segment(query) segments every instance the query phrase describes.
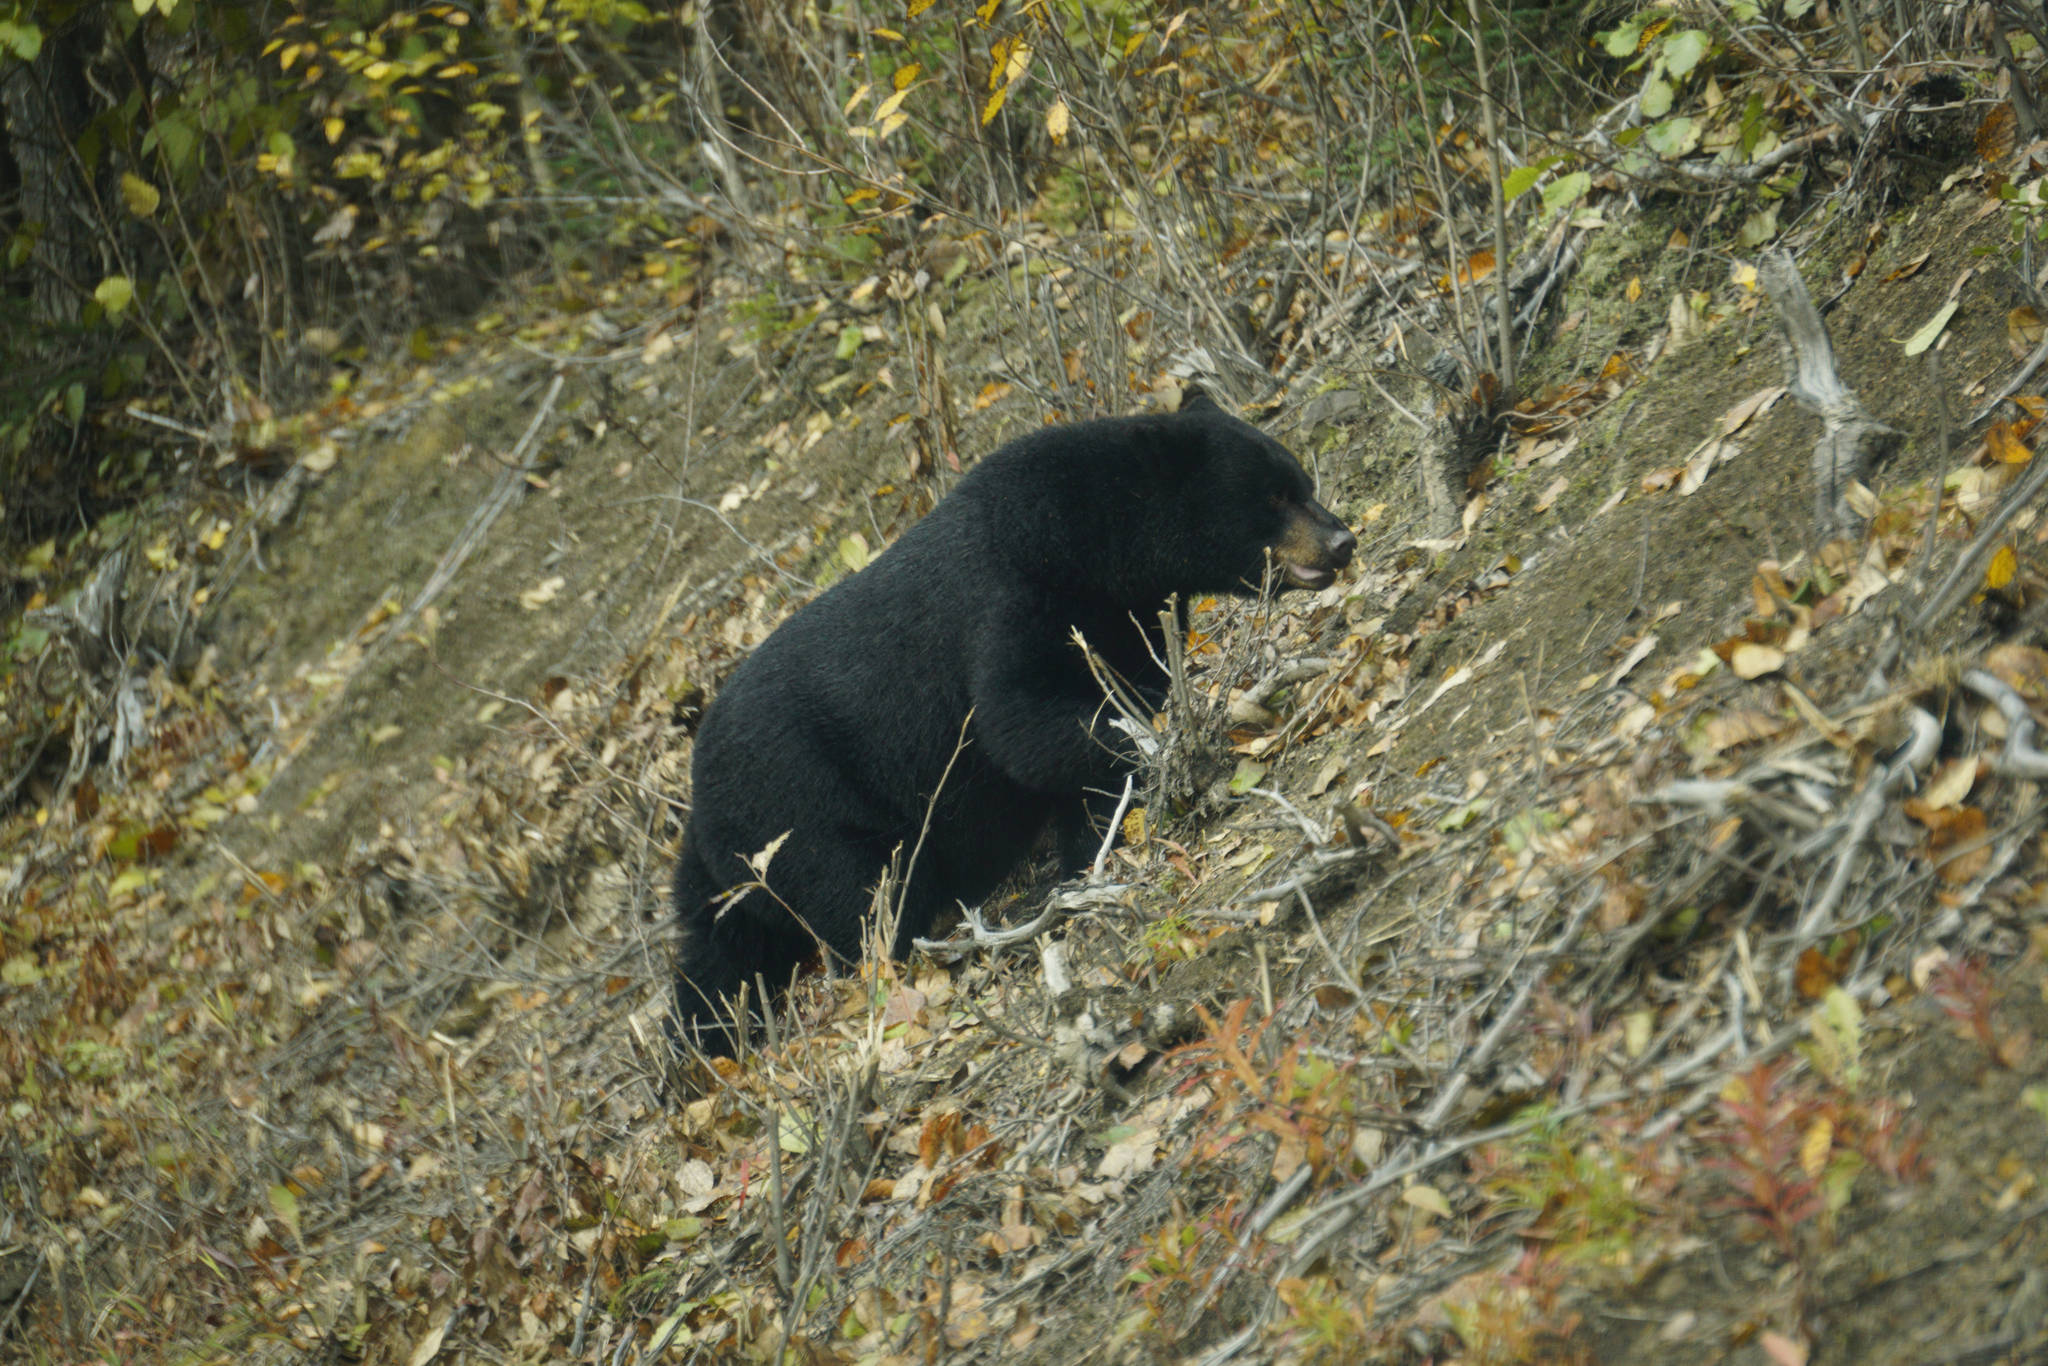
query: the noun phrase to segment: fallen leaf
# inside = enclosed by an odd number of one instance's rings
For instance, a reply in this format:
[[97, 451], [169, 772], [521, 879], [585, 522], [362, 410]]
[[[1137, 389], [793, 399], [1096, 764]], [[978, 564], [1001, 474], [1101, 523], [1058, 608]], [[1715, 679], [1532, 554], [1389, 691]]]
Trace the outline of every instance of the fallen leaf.
[[1143, 1126], [1109, 1146], [1098, 1166], [1097, 1176], [1106, 1180], [1138, 1175], [1151, 1169], [1155, 1161], [1155, 1150], [1161, 1131], [1153, 1126]]
[[1418, 1183], [1405, 1189], [1401, 1197], [1404, 1202], [1417, 1209], [1441, 1218], [1448, 1218], [1452, 1212], [1446, 1197], [1434, 1187]]
[[2015, 359], [2022, 359], [2048, 335], [2048, 331], [2038, 313], [2031, 306], [2021, 305], [2010, 310], [2008, 317], [2008, 342]]
[[1917, 355], [1928, 349], [1938, 339], [1959, 306], [1958, 301], [1952, 300], [1941, 307], [1931, 319], [1903, 343], [1904, 355], [1909, 357]]
[[1921, 792], [1920, 799], [1930, 810], [1943, 810], [1957, 806], [1969, 793], [1974, 783], [1977, 770], [1976, 757], [1964, 757], [1945, 762]]
[[1922, 251], [1902, 264], [1884, 277], [1886, 283], [1902, 281], [1909, 278], [1922, 269], [1931, 257], [1931, 251]]
[[2016, 145], [2017, 135], [2017, 114], [2010, 102], [2002, 102], [1993, 106], [1980, 121], [1975, 133], [1975, 147], [1980, 159], [1988, 163], [1995, 163], [2010, 154]]
[[418, 1342], [409, 1360], [409, 1366], [423, 1366], [438, 1353], [454, 1315], [452, 1305]]
[[1721, 418], [1721, 432], [1723, 436], [1731, 435], [1758, 414], [1769, 410], [1786, 392], [1785, 386], [1779, 385], [1758, 390], [1731, 407]]
[[1734, 648], [1730, 661], [1731, 670], [1741, 679], [1751, 680], [1776, 671], [1784, 665], [1785, 652], [1773, 646], [1744, 642]]
[[1994, 554], [1985, 571], [1985, 585], [1993, 590], [2006, 588], [2015, 578], [2017, 567], [2017, 557], [2013, 546], [2002, 544]]

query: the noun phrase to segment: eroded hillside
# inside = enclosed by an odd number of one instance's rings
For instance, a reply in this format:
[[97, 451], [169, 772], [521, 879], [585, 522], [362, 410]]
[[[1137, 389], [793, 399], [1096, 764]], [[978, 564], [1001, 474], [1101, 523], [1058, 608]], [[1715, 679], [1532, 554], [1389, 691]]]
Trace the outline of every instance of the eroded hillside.
[[[1014, 221], [924, 215], [877, 269], [820, 273], [811, 301], [764, 306], [755, 241], [696, 284], [591, 281], [582, 312], [528, 312], [362, 381], [289, 474], [250, 493], [211, 483], [135, 518], [113, 643], [131, 667], [94, 672], [89, 625], [50, 628], [80, 677], [144, 719], [118, 769], [32, 770], [1, 834], [8, 1176], [0, 1340], [27, 1359], [1071, 1361], [2026, 1361], [2046, 1343], [2048, 937], [2034, 709], [2048, 694], [2039, 518], [2027, 495], [2039, 387], [2012, 209], [1995, 194], [2030, 158], [1912, 125], [1912, 146], [1797, 121], [1782, 132], [1812, 150], [1811, 187], [1788, 199], [1734, 174], [1697, 195], [1597, 164], [1517, 241], [1552, 265], [1511, 410], [1444, 527], [1420, 477], [1467, 398], [1428, 368], [1492, 267], [1398, 218], [1240, 245], [1270, 365], [1248, 370], [1197, 301], [1170, 312], [1162, 283], [1194, 241], [1049, 180]], [[1046, 421], [1170, 404], [1196, 373], [1290, 445], [1361, 539], [1355, 567], [1324, 592], [1199, 604], [1189, 657], [1227, 755], [1188, 809], [1143, 808], [1088, 885], [1055, 892], [1041, 867], [985, 909], [989, 931], [1066, 903], [1038, 937], [997, 944], [968, 924], [930, 955], [802, 984], [769, 1036], [735, 1066], [677, 1065], [660, 1042], [671, 934], [665, 903], [696, 717], [736, 662], [796, 606], [864, 564], [1002, 439]], [[1819, 420], [1794, 402], [1754, 257], [1767, 236], [1796, 249], [1849, 385], [1904, 437], [1848, 539], [1821, 542], [1807, 480]], [[1275, 136], [1306, 126], [1269, 93]]]

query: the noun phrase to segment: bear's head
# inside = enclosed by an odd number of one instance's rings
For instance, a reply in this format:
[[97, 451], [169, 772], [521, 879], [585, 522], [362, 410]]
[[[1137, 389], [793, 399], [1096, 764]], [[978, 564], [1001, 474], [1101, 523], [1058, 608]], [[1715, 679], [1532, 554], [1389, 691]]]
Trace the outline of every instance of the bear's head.
[[1170, 484], [1160, 508], [1174, 525], [1169, 533], [1179, 570], [1172, 588], [1184, 592], [1257, 592], [1270, 574], [1277, 587], [1325, 588], [1351, 560], [1357, 543], [1354, 534], [1315, 498], [1313, 482], [1296, 458], [1279, 441], [1221, 409], [1199, 389], [1193, 389], [1177, 413], [1163, 420], [1167, 437], [1158, 472]]

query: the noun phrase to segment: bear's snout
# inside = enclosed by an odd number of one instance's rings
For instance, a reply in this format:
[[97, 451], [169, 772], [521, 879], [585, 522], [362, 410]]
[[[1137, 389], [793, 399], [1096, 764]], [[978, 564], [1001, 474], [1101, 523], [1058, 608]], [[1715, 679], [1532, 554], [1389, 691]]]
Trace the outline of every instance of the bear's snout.
[[1314, 589], [1326, 587], [1335, 580], [1336, 573], [1350, 564], [1357, 545], [1356, 537], [1337, 517], [1317, 503], [1310, 501], [1290, 507], [1286, 528], [1274, 546], [1274, 557], [1286, 571], [1289, 582], [1296, 586]]

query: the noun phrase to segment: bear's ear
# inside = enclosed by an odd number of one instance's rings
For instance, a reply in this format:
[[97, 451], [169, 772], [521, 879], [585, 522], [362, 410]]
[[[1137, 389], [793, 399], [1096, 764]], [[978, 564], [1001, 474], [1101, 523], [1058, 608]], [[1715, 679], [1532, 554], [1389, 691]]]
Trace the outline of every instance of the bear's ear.
[[1221, 411], [1216, 403], [1199, 383], [1189, 383], [1183, 390], [1178, 412], [1185, 413], [1203, 411]]

